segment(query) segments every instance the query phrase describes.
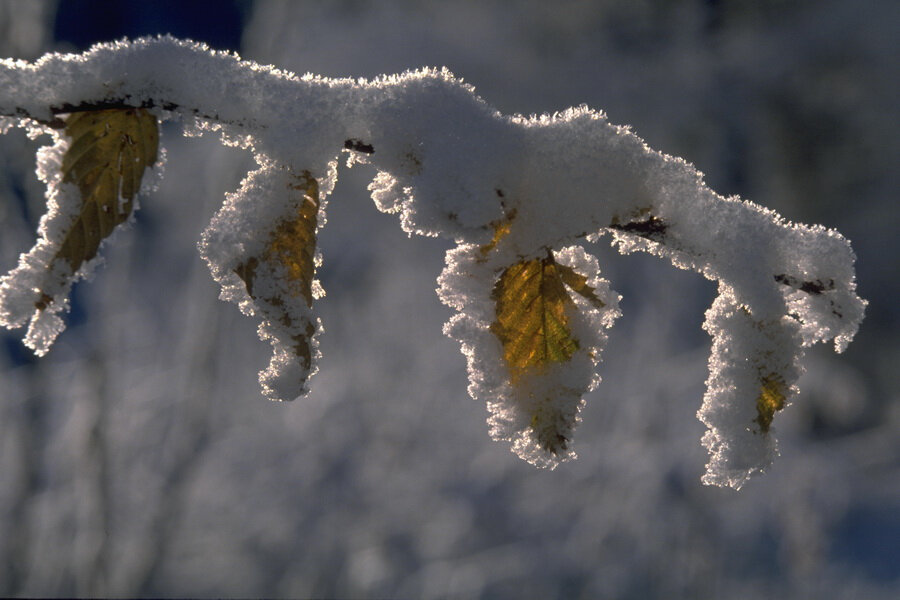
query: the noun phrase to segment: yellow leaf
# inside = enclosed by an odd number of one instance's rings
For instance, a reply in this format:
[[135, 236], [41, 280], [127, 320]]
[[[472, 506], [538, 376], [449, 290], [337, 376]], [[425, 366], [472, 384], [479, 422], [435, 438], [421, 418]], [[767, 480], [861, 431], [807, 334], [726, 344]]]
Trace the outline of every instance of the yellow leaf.
[[538, 371], [553, 363], [567, 362], [578, 348], [578, 342], [570, 333], [568, 312], [575, 306], [565, 287], [559, 266], [549, 253], [546, 258], [529, 260], [517, 263], [504, 270], [494, 287], [492, 296], [496, 307], [496, 320], [491, 326], [491, 330], [503, 344], [503, 355], [511, 376], [511, 381], [515, 386], [525, 374]]
[[109, 236], [116, 226], [126, 221], [131, 213], [135, 197], [139, 191], [144, 170], [156, 163], [158, 147], [158, 125], [155, 117], [144, 109], [116, 109], [73, 113], [66, 119], [65, 134], [72, 139], [62, 161], [63, 182], [74, 183], [79, 188], [82, 204], [80, 212], [67, 232], [52, 264], [58, 259], [66, 260], [74, 273], [85, 262], [95, 257], [103, 239]]
[[516, 215], [516, 210], [512, 209], [507, 216], [503, 219], [495, 221], [490, 224], [494, 230], [494, 234], [490, 242], [479, 247], [480, 257], [481, 262], [485, 261], [490, 251], [494, 249], [501, 240], [511, 232], [511, 224]]
[[[293, 336], [295, 354], [300, 357], [305, 368], [311, 367], [311, 352], [310, 340], [315, 331], [315, 326], [307, 321], [301, 324], [294, 323], [285, 306], [286, 300], [302, 298], [310, 308], [313, 300], [312, 285], [315, 271], [316, 231], [319, 206], [318, 182], [308, 172], [295, 177], [296, 183], [289, 185], [289, 189], [302, 194], [296, 217], [280, 220], [271, 231], [266, 247], [259, 257], [250, 257], [235, 269], [235, 273], [244, 281], [248, 294], [255, 300], [261, 300], [267, 305], [263, 307], [264, 312], [270, 312], [266, 316], [289, 329], [299, 329], [300, 333]], [[254, 286], [260, 265], [264, 265], [269, 273], [281, 273], [285, 280], [290, 299], [274, 296], [259, 298], [255, 293]]]
[[786, 385], [783, 378], [774, 372], [762, 378], [760, 394], [757, 399], [756, 405], [758, 416], [754, 421], [759, 425], [762, 432], [766, 434], [769, 430], [774, 417], [774, 413], [784, 408], [786, 399]]
[[296, 219], [281, 221], [271, 235], [269, 245], [263, 256], [263, 260], [278, 262], [285, 267], [292, 295], [301, 296], [305, 299], [308, 306], [312, 307], [312, 284], [315, 268], [316, 230], [319, 206], [317, 181], [307, 174], [297, 177], [298, 183], [291, 185], [291, 189], [301, 192], [304, 196]]
[[[548, 452], [557, 455], [567, 449], [574, 416], [561, 407], [565, 405], [564, 398], [579, 397], [583, 391], [554, 383], [549, 368], [569, 362], [581, 345], [571, 331], [570, 318], [577, 307], [568, 288], [582, 296], [598, 309], [605, 306], [585, 278], [570, 267], [558, 264], [549, 251], [545, 258], [526, 260], [507, 267], [501, 274], [492, 291], [496, 318], [489, 328], [501, 343], [510, 383], [525, 400], [530, 419], [529, 425], [539, 446]], [[550, 380], [540, 380], [544, 376], [550, 376]]]

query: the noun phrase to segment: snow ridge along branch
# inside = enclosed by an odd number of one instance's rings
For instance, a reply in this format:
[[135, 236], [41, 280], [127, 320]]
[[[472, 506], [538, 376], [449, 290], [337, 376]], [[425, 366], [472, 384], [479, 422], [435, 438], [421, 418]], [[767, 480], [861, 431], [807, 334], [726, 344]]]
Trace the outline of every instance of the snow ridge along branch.
[[224, 143], [250, 149], [259, 166], [225, 202], [201, 237], [200, 250], [222, 288], [221, 297], [261, 320], [260, 336], [273, 345], [272, 362], [259, 376], [266, 396], [284, 401], [305, 394], [319, 358], [315, 303], [324, 293], [314, 275], [323, 260], [316, 246], [341, 153], [349, 153], [349, 163], [371, 163], [378, 171], [369, 187], [378, 209], [397, 214], [405, 232], [454, 239], [437, 291], [444, 302], [459, 311], [445, 327], [468, 359], [471, 396], [487, 403], [491, 433], [527, 461], [549, 468], [575, 456], [572, 441], [585, 394], [600, 382], [596, 370], [608, 329], [619, 315], [618, 296], [601, 277], [598, 262], [580, 245], [608, 235], [621, 252], [646, 251], [719, 282], [719, 293], [703, 324], [713, 339], [707, 391], [698, 416], [710, 428], [703, 440], [712, 455], [704, 482], [738, 488], [753, 474], [767, 468], [776, 453], [773, 419], [795, 394], [803, 346], [831, 340], [841, 352], [855, 335], [867, 304], [857, 294], [850, 242], [832, 229], [787, 223], [777, 214], [751, 202], [716, 195], [690, 163], [652, 150], [627, 127], [611, 125], [603, 113], [582, 106], [542, 116], [502, 115], [446, 69], [427, 69], [363, 80], [299, 76], [189, 42], [161, 36], [99, 45], [82, 54], [50, 54], [33, 63], [0, 61], [0, 132], [16, 125], [53, 136], [53, 144], [39, 152], [38, 173], [48, 183], [48, 212], [41, 221], [38, 243], [0, 283], [0, 325], [29, 328], [25, 342], [42, 355], [60, 332], [72, 282], [89, 274], [106, 239], [135, 217], [139, 188], [146, 194], [160, 163], [156, 139], [160, 121], [178, 119], [189, 135], [216, 131]]

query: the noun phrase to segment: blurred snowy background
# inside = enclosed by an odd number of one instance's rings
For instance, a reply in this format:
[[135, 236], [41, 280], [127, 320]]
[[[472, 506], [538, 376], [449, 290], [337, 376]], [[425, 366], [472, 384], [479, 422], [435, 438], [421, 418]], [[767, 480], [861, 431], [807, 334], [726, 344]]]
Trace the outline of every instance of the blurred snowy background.
[[[136, 226], [106, 251], [107, 264], [91, 283], [76, 286], [68, 328], [47, 357], [36, 361], [20, 343], [20, 332], [3, 333], [0, 349], [0, 595], [486, 598], [895, 598], [900, 596], [900, 325], [897, 197], [900, 132], [898, 81], [900, 4], [892, 0], [669, 0], [405, 2], [120, 2], [0, 0], [0, 56], [33, 59], [50, 50], [80, 51], [97, 41], [169, 32], [300, 73], [368, 77], [427, 65], [447, 66], [502, 112], [541, 113], [583, 103], [606, 110], [612, 123], [631, 125], [652, 147], [693, 161], [720, 194], [737, 194], [777, 210], [791, 220], [834, 227], [854, 242], [861, 295], [871, 301], [861, 332], [842, 357], [821, 346], [809, 351], [799, 399], [775, 419], [782, 455], [769, 473], [736, 492], [699, 485], [706, 458], [698, 420], [710, 341], [699, 326], [715, 292], [711, 283], [648, 256], [618, 256], [604, 243], [591, 247], [622, 299], [623, 316], [612, 331], [598, 390], [590, 396], [574, 443], [580, 458], [551, 472], [536, 470], [487, 437], [486, 408], [467, 397], [464, 358], [440, 328], [451, 313], [433, 294], [447, 241], [405, 238], [394, 217], [378, 213], [365, 192], [371, 169], [342, 167], [323, 235], [323, 358], [309, 398], [290, 404], [267, 403], [258, 391], [256, 372], [268, 363], [269, 347], [256, 339], [254, 322], [223, 302], [195, 248], [201, 229], [251, 166], [250, 157], [211, 138], [187, 139], [170, 123], [163, 131], [168, 160], [161, 189], [143, 202]], [[16, 129], [0, 139], [0, 269], [8, 270], [31, 244], [45, 202], [34, 172], [35, 142]]]

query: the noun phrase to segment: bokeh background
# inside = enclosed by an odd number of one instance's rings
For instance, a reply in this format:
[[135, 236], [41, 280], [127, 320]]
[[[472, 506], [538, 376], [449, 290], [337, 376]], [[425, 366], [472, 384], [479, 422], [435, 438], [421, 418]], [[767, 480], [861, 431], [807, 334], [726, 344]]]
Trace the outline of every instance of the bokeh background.
[[[619, 256], [604, 242], [590, 247], [622, 298], [623, 317], [613, 329], [601, 368], [603, 383], [589, 398], [574, 445], [580, 458], [553, 471], [536, 470], [488, 438], [485, 407], [467, 397], [464, 357], [440, 329], [451, 313], [433, 293], [448, 241], [406, 237], [393, 216], [379, 214], [365, 192], [372, 169], [342, 166], [323, 234], [322, 362], [308, 398], [288, 404], [269, 403], [259, 393], [255, 373], [268, 362], [269, 348], [256, 338], [254, 322], [223, 302], [194, 246], [207, 221], [252, 165], [250, 156], [209, 138], [184, 138], [174, 123], [163, 127], [168, 160], [160, 189], [143, 201], [136, 226], [106, 249], [107, 264], [90, 283], [76, 285], [68, 327], [47, 357], [37, 360], [20, 344], [20, 332], [3, 333], [0, 348], [0, 595], [418, 598], [895, 598], [900, 596], [900, 360], [898, 242], [898, 73], [900, 4], [892, 0], [681, 0], [366, 2], [0, 1], [0, 56], [33, 59], [48, 51], [80, 51], [97, 41], [162, 33], [191, 38], [299, 73], [366, 77], [424, 66], [447, 66], [503, 113], [543, 113], [582, 103], [606, 110], [613, 123], [631, 125], [652, 147], [691, 160], [720, 194], [737, 194], [777, 210], [790, 220], [834, 227], [854, 242], [861, 295], [871, 302], [860, 333], [843, 356], [823, 346], [809, 350], [799, 398], [775, 420], [782, 455], [769, 472], [737, 492], [700, 485], [706, 457], [696, 413], [702, 399], [710, 341], [699, 326], [716, 290], [711, 283], [648, 256]], [[8, 270], [32, 244], [45, 200], [34, 172], [34, 152], [42, 143], [15, 129], [0, 139], [0, 269]]]

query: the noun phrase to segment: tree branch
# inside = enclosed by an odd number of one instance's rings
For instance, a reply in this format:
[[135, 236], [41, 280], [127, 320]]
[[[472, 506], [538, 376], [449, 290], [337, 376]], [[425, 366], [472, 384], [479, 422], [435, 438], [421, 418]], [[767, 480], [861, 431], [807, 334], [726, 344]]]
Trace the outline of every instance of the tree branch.
[[[608, 225], [609, 228], [641, 237], [660, 244], [666, 244], [666, 235], [669, 228], [665, 221], [652, 215], [642, 220], [629, 222], [624, 224], [616, 223]], [[776, 282], [812, 295], [819, 295], [835, 289], [835, 283], [834, 279], [808, 281], [786, 274], [776, 274], [772, 276]]]
[[[125, 110], [138, 108], [147, 109], [158, 108], [167, 111], [176, 112], [185, 110], [195, 116], [209, 121], [241, 127], [246, 126], [243, 121], [231, 119], [223, 119], [217, 114], [207, 114], [195, 108], [186, 109], [176, 103], [164, 101], [158, 102], [152, 99], [144, 100], [138, 104], [128, 102], [129, 96], [125, 98], [75, 104], [65, 103], [61, 105], [49, 107], [50, 112], [54, 115], [53, 119], [43, 119], [30, 114], [28, 110], [18, 106], [12, 113], [0, 114], [0, 116], [27, 118], [55, 129], [64, 129], [66, 120], [57, 117], [58, 115], [105, 110]], [[376, 151], [372, 144], [353, 138], [348, 138], [342, 145], [346, 149], [371, 155]]]

